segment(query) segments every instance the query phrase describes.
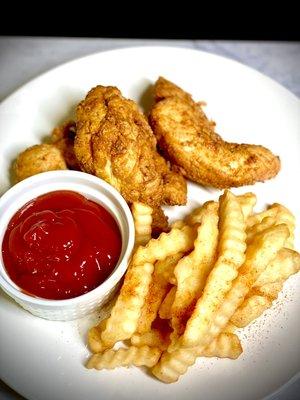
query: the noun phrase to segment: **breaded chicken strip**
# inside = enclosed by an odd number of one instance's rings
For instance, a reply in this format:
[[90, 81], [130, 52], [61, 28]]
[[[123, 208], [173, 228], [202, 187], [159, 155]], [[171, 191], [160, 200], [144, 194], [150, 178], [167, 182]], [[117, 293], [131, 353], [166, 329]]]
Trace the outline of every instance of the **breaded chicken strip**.
[[69, 169], [80, 170], [74, 151], [74, 141], [76, 133], [76, 125], [74, 121], [66, 121], [61, 125], [57, 127], [52, 131], [51, 138], [52, 143], [60, 150]]
[[[118, 189], [128, 202], [141, 202], [154, 207], [165, 203], [170, 204], [186, 204], [186, 182], [179, 174], [170, 170], [168, 165], [156, 150], [156, 139], [145, 117], [139, 110], [135, 102], [124, 98], [116, 87], [109, 87], [97, 86], [90, 91], [85, 100], [80, 103], [77, 108], [76, 134], [74, 148], [77, 159], [82, 170], [95, 175], [105, 180]], [[172, 191], [168, 182], [172, 179], [177, 182]], [[166, 198], [164, 187], [166, 185]]]
[[31, 147], [20, 153], [16, 160], [14, 164], [14, 176], [16, 183], [26, 178], [37, 174], [43, 172], [57, 170], [62, 170], [67, 169], [66, 163], [60, 150], [53, 145], [49, 144], [42, 144], [38, 145], [35, 145]]
[[191, 96], [175, 85], [163, 78], [159, 78], [155, 85], [155, 102], [150, 115], [150, 124], [157, 138], [159, 146], [166, 158], [179, 168], [183, 175], [192, 180], [201, 184], [218, 188], [227, 188], [253, 184], [258, 181], [263, 181], [276, 176], [280, 169], [280, 159], [269, 150], [262, 146], [230, 143], [223, 140], [214, 130], [214, 123], [208, 120], [199, 103], [194, 102]]
[[154, 209], [153, 207], [152, 220], [152, 237], [156, 238], [163, 232], [167, 232], [171, 229], [169, 229], [168, 218], [164, 213], [161, 207], [155, 207]]
[[161, 172], [162, 176], [163, 190], [163, 199], [162, 204], [167, 205], [181, 205], [186, 204], [187, 188], [186, 181], [182, 175], [176, 171], [176, 168], [170, 166], [170, 163], [165, 160], [158, 152], [156, 152], [155, 161], [156, 169]]

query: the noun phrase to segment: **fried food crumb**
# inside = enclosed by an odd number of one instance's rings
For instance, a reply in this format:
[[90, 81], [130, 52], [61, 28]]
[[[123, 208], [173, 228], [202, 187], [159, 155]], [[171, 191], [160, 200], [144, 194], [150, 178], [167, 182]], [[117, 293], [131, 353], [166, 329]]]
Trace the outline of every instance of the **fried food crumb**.
[[14, 164], [14, 173], [15, 181], [18, 182], [24, 179], [42, 172], [67, 169], [67, 166], [61, 152], [58, 148], [53, 145], [49, 144], [41, 144], [39, 145], [35, 145], [26, 149], [26, 150], [19, 154]]

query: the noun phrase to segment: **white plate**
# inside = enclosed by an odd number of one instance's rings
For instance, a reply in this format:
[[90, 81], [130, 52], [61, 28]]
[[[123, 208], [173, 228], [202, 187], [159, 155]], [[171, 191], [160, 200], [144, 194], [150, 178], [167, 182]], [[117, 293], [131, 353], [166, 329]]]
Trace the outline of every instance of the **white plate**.
[[[282, 169], [278, 177], [270, 181], [234, 191], [240, 193], [250, 189], [258, 195], [259, 200], [258, 209], [269, 202], [283, 202], [299, 217], [300, 125], [300, 102], [295, 96], [270, 79], [240, 64], [224, 58], [198, 51], [170, 48], [147, 47], [118, 50], [97, 54], [74, 61], [52, 70], [29, 83], [10, 96], [0, 107], [0, 190], [2, 194], [9, 186], [9, 169], [11, 162], [20, 150], [38, 142], [48, 134], [52, 128], [70, 115], [78, 102], [92, 86], [98, 84], [119, 86], [125, 96], [132, 98], [147, 106], [149, 99], [144, 93], [160, 74], [178, 84], [194, 95], [195, 99], [204, 100], [208, 103], [207, 112], [217, 123], [218, 132], [230, 140], [266, 145], [282, 158]], [[49, 322], [32, 316], [24, 311], [2, 293], [0, 297], [0, 346], [1, 358], [0, 377], [26, 398], [46, 400], [66, 399], [161, 399], [171, 398], [236, 400], [259, 399], [271, 393], [290, 379], [300, 370], [300, 354], [299, 341], [300, 319], [299, 275], [289, 280], [282, 295], [271, 310], [241, 334], [244, 350], [243, 355], [237, 361], [209, 359], [200, 359], [177, 384], [167, 385], [154, 379], [138, 368], [121, 369], [101, 372], [86, 370], [82, 364], [88, 355], [84, 339], [84, 333], [88, 324], [88, 319], [69, 323]], [[172, 217], [184, 215], [196, 203], [219, 196], [219, 191], [208, 190], [189, 184], [189, 206], [172, 208], [169, 213]]]

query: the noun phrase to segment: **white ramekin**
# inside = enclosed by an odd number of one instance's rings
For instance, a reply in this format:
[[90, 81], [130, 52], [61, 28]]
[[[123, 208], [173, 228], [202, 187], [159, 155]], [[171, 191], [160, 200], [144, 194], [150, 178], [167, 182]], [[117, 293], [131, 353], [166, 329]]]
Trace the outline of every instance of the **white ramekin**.
[[1, 251], [0, 260], [0, 285], [4, 291], [26, 310], [39, 317], [52, 320], [73, 320], [90, 313], [106, 303], [114, 293], [127, 268], [130, 257], [134, 244], [134, 222], [129, 207], [117, 190], [103, 180], [86, 173], [74, 171], [54, 171], [39, 174], [29, 178], [15, 185], [0, 198], [0, 237], [1, 249], [4, 235], [8, 224], [13, 215], [27, 202], [45, 193], [60, 190], [70, 190], [79, 193], [103, 206], [113, 215], [119, 226], [122, 238], [122, 247], [119, 261], [111, 275], [99, 286], [86, 294], [68, 300], [50, 300], [31, 296], [23, 293], [9, 277], [5, 269]]

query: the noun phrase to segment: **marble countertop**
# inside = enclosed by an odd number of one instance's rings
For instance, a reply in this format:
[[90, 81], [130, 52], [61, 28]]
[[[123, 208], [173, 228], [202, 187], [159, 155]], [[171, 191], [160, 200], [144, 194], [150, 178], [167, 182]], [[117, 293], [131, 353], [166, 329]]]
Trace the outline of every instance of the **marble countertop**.
[[[0, 37], [0, 101], [6, 97], [23, 84], [40, 74], [62, 63], [91, 53], [130, 46], [157, 45], [184, 47], [202, 50], [228, 57], [250, 66], [272, 78], [300, 97], [300, 43], [276, 42], [233, 41], [179, 40], [170, 41], [166, 40], [122, 39], [78, 38], [47, 38], [13, 37]], [[271, 397], [269, 400], [294, 400], [299, 399], [300, 387], [300, 378], [298, 380]], [[0, 380], [0, 400], [18, 400], [23, 399]]]

